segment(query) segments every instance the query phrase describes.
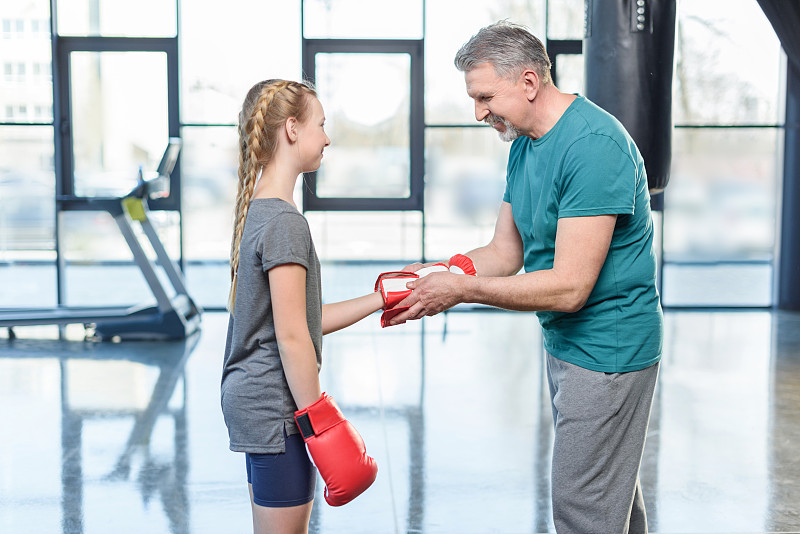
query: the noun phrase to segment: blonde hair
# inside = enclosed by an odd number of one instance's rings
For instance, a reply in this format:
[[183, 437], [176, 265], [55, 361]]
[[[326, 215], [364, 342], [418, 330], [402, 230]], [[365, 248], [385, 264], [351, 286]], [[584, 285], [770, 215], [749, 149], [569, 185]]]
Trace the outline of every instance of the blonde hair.
[[299, 122], [304, 122], [309, 112], [307, 104], [309, 96], [316, 97], [316, 93], [310, 84], [284, 80], [270, 79], [255, 84], [248, 92], [239, 115], [239, 152], [238, 185], [234, 215], [234, 223], [230, 257], [231, 284], [227, 306], [228, 312], [233, 313], [235, 307], [237, 278], [240, 247], [244, 226], [255, 185], [260, 170], [272, 160], [277, 146], [279, 130], [288, 118], [293, 117]]

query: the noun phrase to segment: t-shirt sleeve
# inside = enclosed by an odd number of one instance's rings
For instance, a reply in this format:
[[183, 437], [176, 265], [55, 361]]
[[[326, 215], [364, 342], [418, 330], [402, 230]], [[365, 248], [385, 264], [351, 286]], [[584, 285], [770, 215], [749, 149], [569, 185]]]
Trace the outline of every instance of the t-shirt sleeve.
[[636, 187], [636, 167], [630, 155], [611, 137], [600, 134], [590, 134], [574, 142], [567, 151], [564, 162], [564, 170], [559, 188], [560, 198], [558, 218], [615, 214], [632, 214], [634, 210]]
[[301, 264], [304, 268], [309, 269], [309, 251], [311, 247], [311, 236], [307, 221], [301, 214], [288, 212], [278, 214], [265, 225], [258, 246], [258, 254], [261, 260], [264, 273], [277, 266], [292, 263]]

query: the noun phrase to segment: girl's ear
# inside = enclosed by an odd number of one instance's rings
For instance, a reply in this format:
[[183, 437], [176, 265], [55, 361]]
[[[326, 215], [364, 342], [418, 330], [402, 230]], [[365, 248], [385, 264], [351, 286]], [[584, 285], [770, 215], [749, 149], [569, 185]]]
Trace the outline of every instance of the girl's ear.
[[298, 126], [296, 117], [289, 117], [285, 122], [285, 129], [288, 139], [292, 142], [296, 141], [298, 136], [297, 129]]

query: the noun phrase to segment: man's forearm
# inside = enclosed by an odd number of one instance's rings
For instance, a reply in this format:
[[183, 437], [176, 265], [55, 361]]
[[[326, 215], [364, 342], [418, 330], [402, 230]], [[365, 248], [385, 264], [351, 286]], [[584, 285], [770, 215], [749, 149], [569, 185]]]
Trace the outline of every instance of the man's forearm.
[[552, 270], [546, 270], [510, 276], [488, 277], [481, 276], [459, 279], [459, 301], [463, 302], [483, 304], [505, 309], [519, 311], [553, 311], [574, 312], [581, 308], [585, 302], [584, 296], [578, 287], [566, 280], [560, 279], [557, 273]]

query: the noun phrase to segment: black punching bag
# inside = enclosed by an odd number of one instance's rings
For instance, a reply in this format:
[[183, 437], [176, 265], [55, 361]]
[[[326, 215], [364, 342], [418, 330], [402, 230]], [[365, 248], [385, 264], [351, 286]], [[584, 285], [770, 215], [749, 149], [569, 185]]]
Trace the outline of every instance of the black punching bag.
[[644, 159], [650, 193], [660, 193], [668, 183], [670, 170], [672, 121], [671, 104], [675, 41], [676, 13], [676, 0], [585, 0], [585, 36], [583, 46], [585, 62], [585, 96], [616, 117], [625, 127], [636, 143]]

